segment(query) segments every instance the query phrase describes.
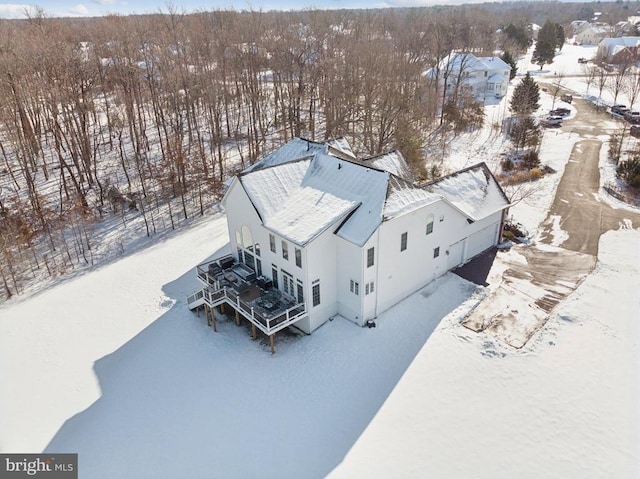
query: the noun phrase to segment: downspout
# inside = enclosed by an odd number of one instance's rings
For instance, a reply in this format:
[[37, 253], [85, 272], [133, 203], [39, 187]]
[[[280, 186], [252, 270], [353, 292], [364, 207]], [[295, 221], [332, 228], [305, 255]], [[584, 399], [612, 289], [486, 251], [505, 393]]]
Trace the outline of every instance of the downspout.
[[380, 227], [376, 232], [376, 240], [374, 260], [374, 265], [376, 269], [375, 276], [375, 293], [374, 302], [375, 300], [374, 307], [374, 318], [377, 318], [378, 314], [378, 293], [380, 289], [379, 278], [379, 264], [378, 260], [379, 250], [379, 245]]

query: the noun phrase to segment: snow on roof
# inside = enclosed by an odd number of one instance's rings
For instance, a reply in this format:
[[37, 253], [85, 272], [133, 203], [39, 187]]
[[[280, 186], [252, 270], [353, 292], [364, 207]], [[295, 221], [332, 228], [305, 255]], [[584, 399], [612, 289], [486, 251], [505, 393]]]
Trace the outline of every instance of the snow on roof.
[[374, 167], [386, 171], [409, 181], [414, 182], [415, 178], [412, 172], [401, 153], [396, 150], [395, 150], [363, 160], [364, 164], [370, 164]]
[[317, 152], [326, 152], [327, 146], [321, 143], [316, 142], [300, 138], [295, 138], [244, 170], [245, 172], [254, 171], [260, 169], [278, 165], [312, 155]]
[[338, 158], [317, 150], [313, 156], [283, 163], [283, 158], [289, 157], [293, 150], [289, 145], [300, 143], [295, 140], [284, 146], [283, 155], [271, 154], [274, 165], [247, 170], [240, 175], [240, 180], [266, 227], [302, 246], [329, 227], [356, 210], [340, 228], [337, 234], [347, 240], [359, 245], [364, 244], [380, 223], [387, 189], [388, 173]]
[[488, 78], [488, 82], [495, 83], [504, 83], [506, 80], [504, 76], [498, 73], [495, 73]]
[[[471, 219], [480, 219], [508, 206], [509, 202], [484, 163], [475, 166], [421, 187], [397, 174], [407, 176], [408, 168], [400, 152], [392, 152], [360, 162], [331, 155], [330, 146], [299, 139], [295, 139], [239, 175], [240, 182], [266, 227], [297, 244], [304, 245], [327, 229], [344, 220], [335, 233], [343, 239], [360, 246], [366, 242], [382, 221], [390, 219], [444, 199], [450, 202]], [[351, 151], [347, 144], [341, 147], [345, 151]], [[295, 159], [295, 153], [303, 155]]]
[[498, 69], [502, 70], [506, 69], [507, 70], [511, 70], [511, 66], [505, 62], [499, 57], [495, 56], [491, 57], [480, 57], [479, 60], [485, 65], [488, 70], [493, 70]]
[[441, 200], [440, 196], [429, 191], [427, 189], [415, 186], [413, 184], [395, 176], [391, 176], [389, 180], [389, 186], [385, 203], [383, 216], [385, 220], [393, 218], [430, 204]]
[[500, 58], [496, 56], [490, 57], [479, 57], [467, 52], [453, 52], [442, 59], [437, 68], [431, 68], [422, 74], [429, 78], [435, 78], [438, 71], [461, 72], [459, 71], [467, 72], [499, 70], [511, 70], [511, 66], [509, 65]]
[[355, 160], [357, 156], [353, 152], [347, 140], [342, 137], [331, 139], [326, 141], [327, 145], [341, 153]]
[[430, 191], [441, 195], [473, 220], [476, 221], [509, 206], [509, 201], [484, 162], [463, 170], [457, 172], [428, 184], [426, 188]]

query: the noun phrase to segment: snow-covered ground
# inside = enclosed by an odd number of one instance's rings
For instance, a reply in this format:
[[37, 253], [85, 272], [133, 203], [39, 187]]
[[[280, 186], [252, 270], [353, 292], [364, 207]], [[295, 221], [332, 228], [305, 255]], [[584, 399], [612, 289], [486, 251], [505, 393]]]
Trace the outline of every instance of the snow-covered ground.
[[[548, 324], [520, 351], [498, 343], [490, 335], [472, 333], [459, 323], [484, 295], [483, 290], [450, 273], [380, 316], [375, 329], [361, 328], [338, 318], [308, 336], [277, 335], [275, 356], [264, 341], [251, 342], [249, 330], [221, 320], [217, 334], [185, 306], [185, 297], [198, 286], [193, 267], [228, 246], [225, 216], [219, 215], [112, 263], [69, 279], [43, 292], [13, 299], [0, 307], [0, 452], [79, 452], [81, 477], [227, 477], [400, 477], [479, 478], [488, 477], [601, 477], [632, 478], [640, 476], [639, 356], [640, 276], [640, 230], [611, 231], [602, 237], [596, 270], [554, 313]], [[543, 162], [559, 172], [543, 177], [532, 195], [511, 209], [514, 217], [534, 232], [546, 215], [577, 135], [561, 128], [546, 130], [540, 155]], [[493, 127], [507, 113], [506, 100], [487, 107], [487, 127], [473, 134], [462, 136], [452, 143], [446, 167], [455, 169], [486, 160], [494, 172], [507, 145]], [[543, 93], [541, 113], [551, 107], [551, 97]], [[611, 174], [611, 163], [602, 160], [602, 172]]]
[[408, 478], [436, 477], [441, 478], [635, 478], [640, 477], [639, 347], [640, 289], [640, 231], [622, 230], [606, 233], [601, 239], [599, 261], [595, 271], [555, 313], [531, 346], [521, 352], [499, 347], [490, 338], [461, 330], [456, 313], [447, 316], [424, 346], [372, 422], [331, 478], [399, 477]]

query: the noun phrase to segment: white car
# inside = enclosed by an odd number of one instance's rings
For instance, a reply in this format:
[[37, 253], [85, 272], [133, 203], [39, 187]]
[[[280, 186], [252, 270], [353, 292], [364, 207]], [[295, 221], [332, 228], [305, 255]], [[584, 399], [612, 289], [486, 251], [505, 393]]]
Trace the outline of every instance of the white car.
[[551, 116], [547, 116], [545, 120], [545, 124], [548, 126], [561, 126], [564, 119], [560, 116], [553, 116], [549, 115]]

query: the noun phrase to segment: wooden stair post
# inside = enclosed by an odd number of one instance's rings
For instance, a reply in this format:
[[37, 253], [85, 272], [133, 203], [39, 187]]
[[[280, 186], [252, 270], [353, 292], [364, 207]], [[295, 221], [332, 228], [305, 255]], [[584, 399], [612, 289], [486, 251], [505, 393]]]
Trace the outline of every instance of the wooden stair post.
[[257, 334], [256, 327], [254, 323], [251, 323], [252, 333], [252, 339], [255, 340], [257, 339]]
[[235, 314], [236, 324], [238, 326], [240, 326], [240, 316], [238, 310], [235, 310]]
[[271, 353], [273, 354], [275, 353], [274, 342], [274, 334], [276, 333], [274, 333], [269, 336], [270, 338]]

